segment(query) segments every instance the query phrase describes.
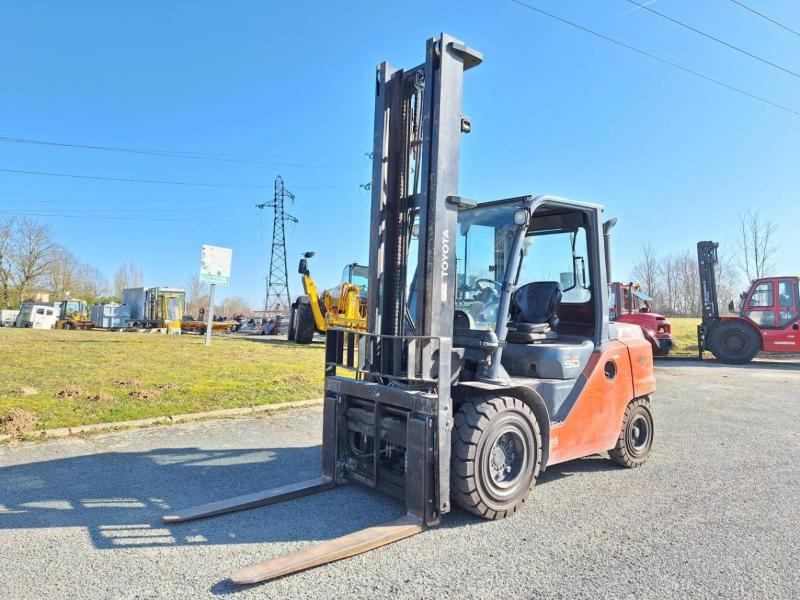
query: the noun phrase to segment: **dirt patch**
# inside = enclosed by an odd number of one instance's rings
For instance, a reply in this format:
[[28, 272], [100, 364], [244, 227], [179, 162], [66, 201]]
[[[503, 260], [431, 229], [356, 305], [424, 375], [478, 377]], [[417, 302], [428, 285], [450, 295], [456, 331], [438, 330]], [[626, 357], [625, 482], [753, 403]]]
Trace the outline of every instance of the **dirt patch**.
[[11, 408], [0, 421], [0, 430], [12, 437], [17, 438], [33, 431], [37, 418], [34, 414], [18, 408]]
[[19, 394], [24, 396], [28, 396], [37, 394], [40, 392], [37, 388], [29, 386], [24, 386], [19, 389]]
[[68, 389], [61, 390], [55, 395], [60, 398], [76, 398], [83, 395], [83, 391], [77, 388], [66, 388]]
[[136, 379], [132, 379], [128, 380], [121, 380], [117, 382], [117, 385], [121, 387], [134, 388], [138, 388], [142, 385], [140, 380]]
[[170, 390], [174, 390], [179, 388], [180, 386], [177, 384], [173, 382], [166, 382], [168, 383], [159, 384], [157, 387], [158, 389], [163, 391]]
[[100, 392], [95, 394], [87, 394], [86, 398], [91, 401], [104, 402], [113, 400], [113, 397], [111, 395]]
[[160, 395], [161, 391], [156, 389], [135, 390], [130, 393], [131, 397], [139, 399], [152, 399]]

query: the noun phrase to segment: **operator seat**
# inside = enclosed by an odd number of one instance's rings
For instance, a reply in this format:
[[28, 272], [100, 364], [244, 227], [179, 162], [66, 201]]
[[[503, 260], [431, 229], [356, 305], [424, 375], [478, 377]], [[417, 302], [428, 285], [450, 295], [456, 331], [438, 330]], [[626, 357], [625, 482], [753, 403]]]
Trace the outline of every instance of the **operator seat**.
[[557, 314], [562, 296], [561, 285], [557, 282], [548, 281], [544, 282], [533, 282], [522, 286], [513, 292], [511, 299], [511, 320], [508, 324], [508, 330], [507, 341], [511, 343], [532, 343], [536, 341], [556, 338], [557, 334], [554, 330], [559, 322]]

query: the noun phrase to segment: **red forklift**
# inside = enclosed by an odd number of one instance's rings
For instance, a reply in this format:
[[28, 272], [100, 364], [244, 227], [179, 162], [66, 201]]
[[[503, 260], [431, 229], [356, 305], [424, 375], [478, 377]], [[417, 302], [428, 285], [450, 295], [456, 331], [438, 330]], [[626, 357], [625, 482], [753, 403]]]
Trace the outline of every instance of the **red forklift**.
[[[478, 203], [461, 196], [458, 189], [461, 135], [470, 131], [470, 121], [461, 114], [463, 73], [481, 63], [482, 55], [444, 33], [427, 42], [425, 61], [409, 69], [396, 69], [382, 62], [376, 76], [367, 330], [327, 329], [320, 477], [172, 513], [163, 518], [173, 523], [283, 502], [346, 484], [357, 483], [403, 500], [404, 510], [399, 518], [242, 569], [230, 577], [235, 584], [252, 584], [355, 555], [422, 532], [439, 524], [455, 505], [480, 517], [493, 520], [510, 517], [523, 508], [540, 474], [554, 465], [605, 451], [620, 467], [637, 468], [647, 460], [654, 437], [650, 398], [655, 389], [651, 348], [638, 326], [609, 322], [604, 240], [610, 226], [601, 206], [550, 196], [526, 195]], [[359, 511], [359, 506], [342, 505], [341, 511]]]
[[[698, 344], [699, 358], [703, 358], [704, 351], [709, 351], [720, 361], [730, 364], [747, 364], [761, 351], [776, 353], [800, 353], [800, 278], [793, 276], [765, 277], [753, 281], [748, 291], [742, 294], [739, 312], [735, 315], [720, 315], [715, 270], [718, 260], [718, 242], [702, 241], [697, 243], [702, 309], [702, 321], [698, 328]], [[732, 300], [728, 307], [732, 314], [736, 309]]]
[[654, 356], [667, 356], [674, 345], [670, 322], [666, 317], [653, 311], [652, 306], [653, 299], [642, 291], [640, 284], [629, 283], [611, 282], [609, 293], [609, 320], [634, 324], [640, 326], [645, 336], [652, 346]]

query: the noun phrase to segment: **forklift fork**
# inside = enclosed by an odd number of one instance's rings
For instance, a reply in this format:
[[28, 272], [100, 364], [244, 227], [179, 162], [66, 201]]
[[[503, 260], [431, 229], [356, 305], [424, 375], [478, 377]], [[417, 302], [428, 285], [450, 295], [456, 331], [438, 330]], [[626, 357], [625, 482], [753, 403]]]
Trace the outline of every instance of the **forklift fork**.
[[[426, 517], [426, 510], [430, 511], [429, 495], [433, 492], [427, 482], [432, 480], [431, 467], [432, 419], [410, 411], [406, 429], [408, 460], [406, 470], [407, 481], [403, 491], [406, 500], [407, 514], [399, 519], [364, 529], [314, 545], [305, 549], [239, 570], [231, 575], [230, 580], [236, 584], [253, 584], [363, 553], [422, 532], [428, 524], [438, 522], [438, 515]], [[162, 517], [166, 523], [180, 523], [279, 503], [318, 493], [353, 480], [379, 487], [376, 482], [359, 479], [357, 473], [348, 471], [344, 451], [349, 429], [347, 419], [348, 403], [333, 381], [329, 381], [324, 405], [322, 474], [318, 477], [270, 489], [180, 510]], [[336, 331], [328, 336], [335, 337]]]
[[[364, 529], [320, 543], [298, 551], [238, 570], [230, 576], [231, 582], [241, 585], [254, 584], [363, 553], [411, 536], [424, 530], [425, 526], [421, 518], [409, 514], [396, 520]], [[165, 522], [178, 523], [269, 505], [314, 494], [334, 487], [335, 483], [330, 477], [322, 476], [260, 492], [240, 496], [187, 509], [163, 516]]]

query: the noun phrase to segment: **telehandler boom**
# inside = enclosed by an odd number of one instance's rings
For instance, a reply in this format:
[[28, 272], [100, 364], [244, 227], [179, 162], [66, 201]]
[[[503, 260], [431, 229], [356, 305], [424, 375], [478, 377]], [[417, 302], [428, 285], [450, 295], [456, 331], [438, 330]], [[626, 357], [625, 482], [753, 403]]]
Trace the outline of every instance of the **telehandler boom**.
[[[355, 481], [404, 500], [407, 513], [394, 521], [352, 533], [233, 573], [233, 583], [252, 584], [355, 555], [418, 533], [439, 523], [454, 503], [489, 520], [510, 516], [522, 507], [541, 472], [555, 464], [607, 450], [618, 464], [635, 468], [645, 461], [652, 445], [653, 425], [648, 396], [655, 391], [651, 348], [637, 326], [609, 322], [601, 206], [549, 196], [526, 195], [478, 204], [458, 195], [460, 137], [470, 129], [470, 121], [461, 114], [463, 72], [480, 64], [483, 57], [458, 40], [444, 34], [428, 41], [425, 62], [406, 71], [380, 64], [376, 84], [367, 332], [332, 328], [326, 333], [326, 367], [321, 475], [314, 479], [166, 515], [167, 522], [179, 522], [289, 500]], [[572, 273], [553, 282], [552, 273]]]

